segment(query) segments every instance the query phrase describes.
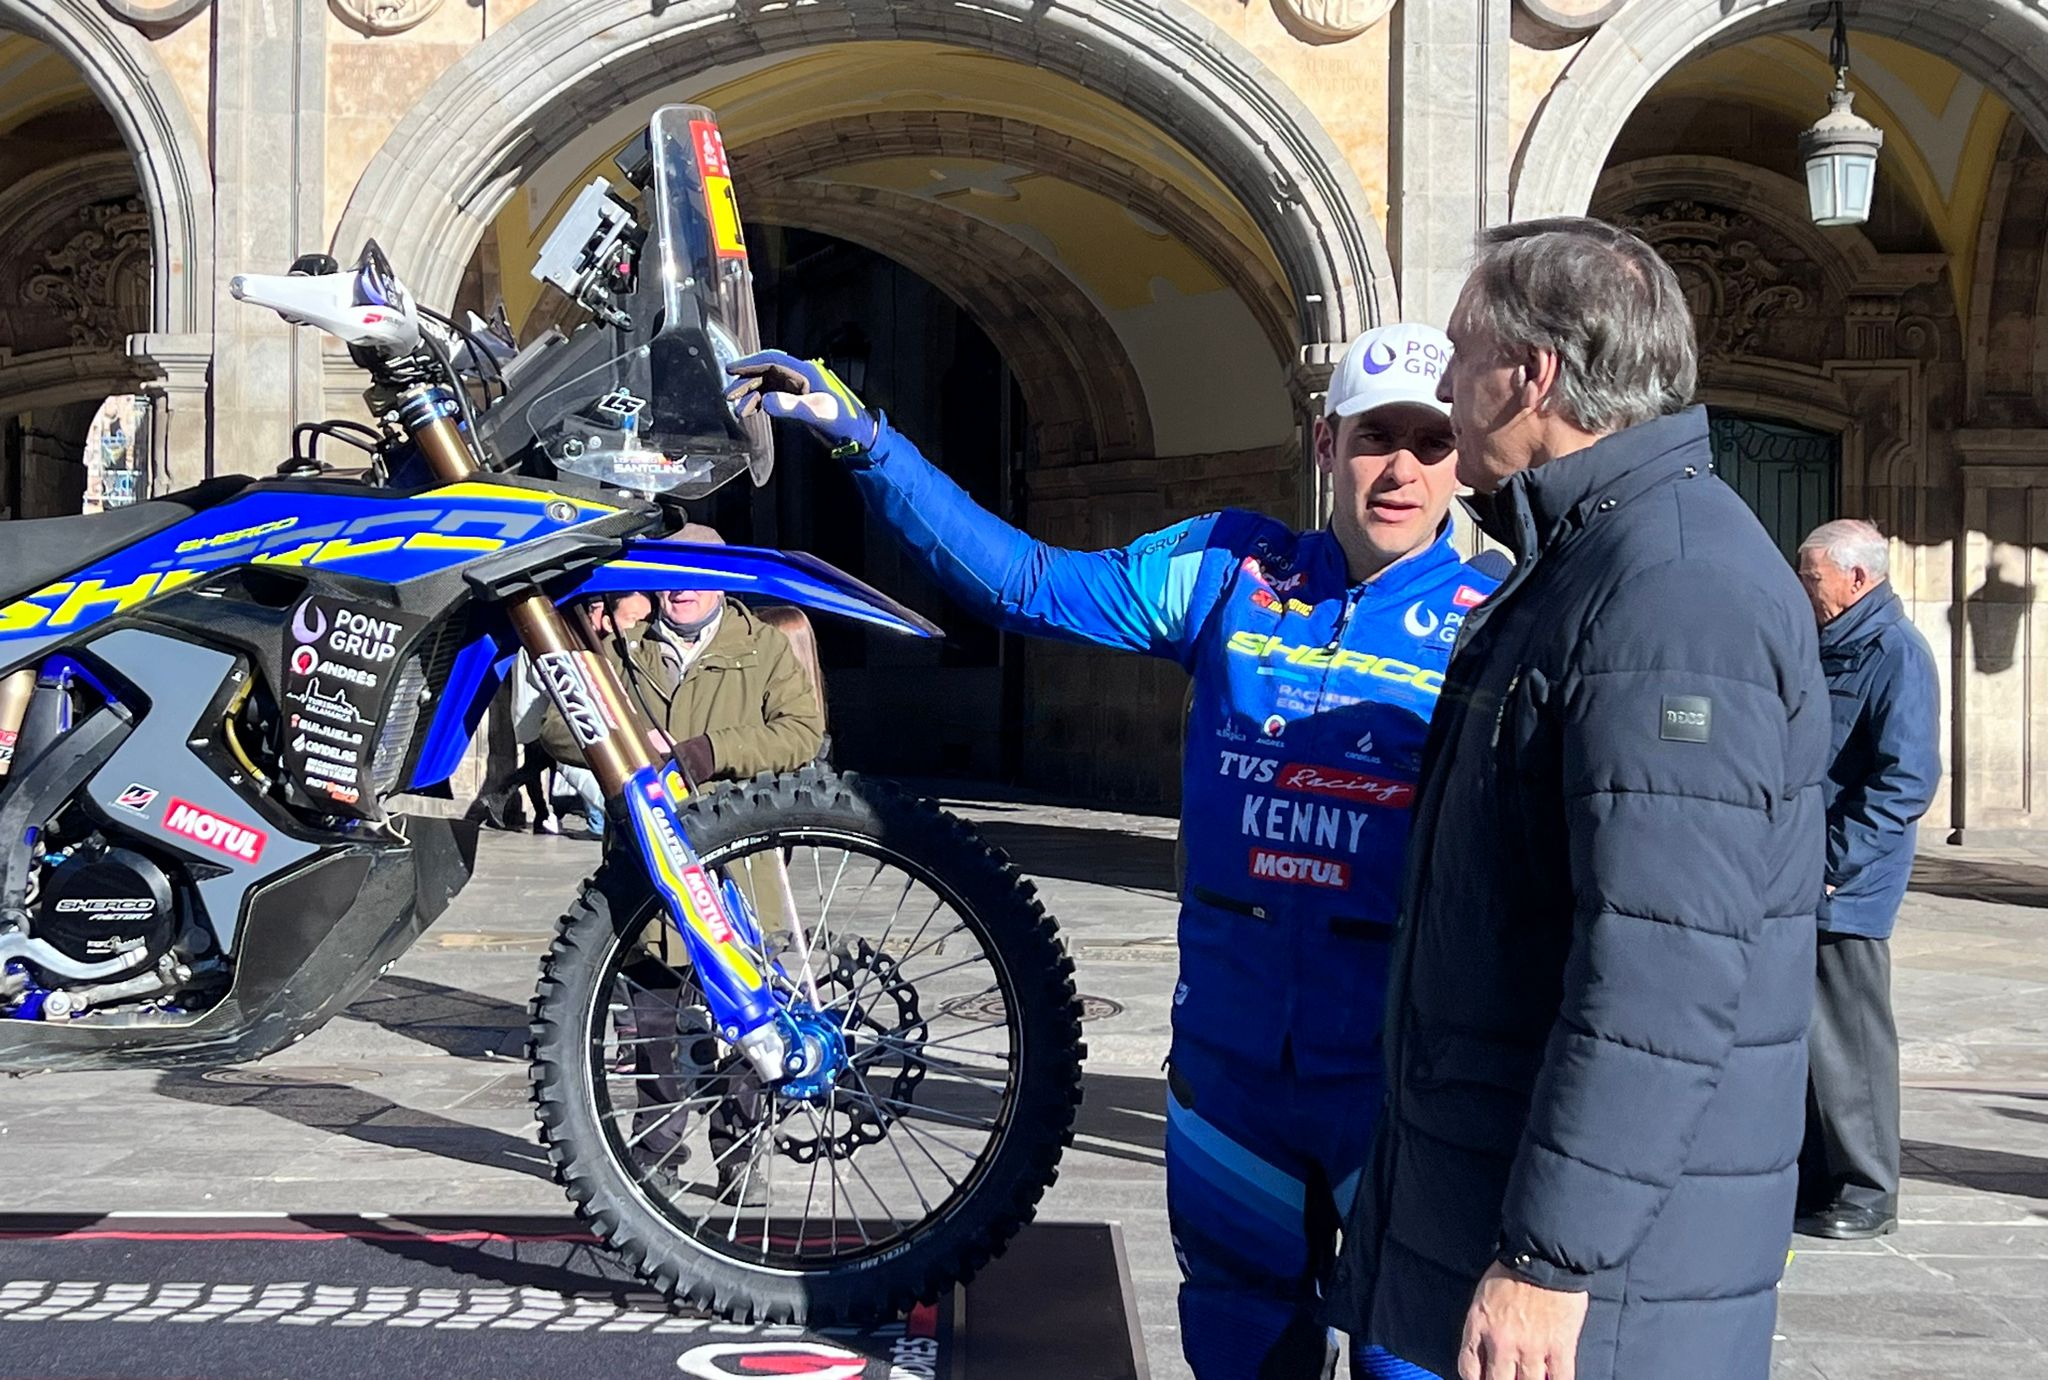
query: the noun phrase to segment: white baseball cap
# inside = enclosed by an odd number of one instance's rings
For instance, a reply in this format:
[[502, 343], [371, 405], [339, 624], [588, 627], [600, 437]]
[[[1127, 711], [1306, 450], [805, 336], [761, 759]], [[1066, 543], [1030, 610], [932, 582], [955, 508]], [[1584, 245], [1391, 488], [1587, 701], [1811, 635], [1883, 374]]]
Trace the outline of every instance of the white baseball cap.
[[1419, 404], [1448, 417], [1449, 408], [1438, 399], [1437, 390], [1452, 353], [1451, 340], [1439, 329], [1425, 324], [1399, 323], [1368, 330], [1351, 342], [1334, 370], [1326, 396], [1326, 416], [1335, 417], [1359, 415], [1390, 404]]

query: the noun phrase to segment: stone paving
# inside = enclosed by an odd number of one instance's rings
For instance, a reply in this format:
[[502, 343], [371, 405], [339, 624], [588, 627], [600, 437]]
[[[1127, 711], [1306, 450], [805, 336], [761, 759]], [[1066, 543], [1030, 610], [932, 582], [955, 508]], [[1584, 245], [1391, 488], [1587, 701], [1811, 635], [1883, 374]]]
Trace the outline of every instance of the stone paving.
[[[595, 845], [556, 838], [486, 834], [477, 879], [423, 941], [346, 1016], [289, 1052], [257, 1066], [201, 1073], [53, 1075], [7, 1082], [0, 1108], [0, 1169], [12, 1211], [563, 1211], [534, 1140], [521, 1058], [523, 1006], [555, 912], [596, 857]], [[1800, 1243], [1784, 1288], [1776, 1375], [1794, 1380], [1937, 1380], [2048, 1375], [2048, 853], [1929, 847], [1894, 944], [1905, 1073], [1906, 1177], [1901, 1231], [1878, 1244]], [[1162, 1074], [1173, 973], [1172, 821], [983, 797], [959, 804], [1032, 875], [1067, 931], [1084, 992], [1115, 1004], [1090, 1023], [1087, 1093], [1075, 1146], [1043, 1209], [1048, 1218], [1122, 1223], [1154, 1376], [1182, 1377], [1173, 1299], [1176, 1278], [1164, 1216]]]

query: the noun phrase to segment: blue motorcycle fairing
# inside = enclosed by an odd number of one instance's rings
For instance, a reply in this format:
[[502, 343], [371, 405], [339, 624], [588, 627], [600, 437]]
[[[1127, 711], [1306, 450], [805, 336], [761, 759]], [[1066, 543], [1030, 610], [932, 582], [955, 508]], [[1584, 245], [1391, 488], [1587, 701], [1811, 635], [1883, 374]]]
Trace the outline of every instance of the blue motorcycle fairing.
[[658, 539], [627, 539], [621, 556], [597, 568], [567, 598], [573, 599], [605, 594], [683, 589], [716, 590], [768, 600], [793, 603], [909, 635], [928, 637], [942, 636], [942, 629], [911, 609], [843, 571], [808, 554], [741, 546], [703, 545]]
[[464, 646], [455, 656], [441, 697], [431, 718], [406, 789], [419, 792], [447, 781], [459, 766], [488, 707], [514, 663], [516, 652], [507, 649], [511, 630], [500, 619], [501, 630], [483, 634]]
[[365, 487], [252, 484], [238, 495], [0, 606], [0, 670], [20, 665], [99, 622], [217, 571], [244, 564], [323, 569], [397, 586], [575, 528], [624, 514], [627, 509], [581, 496], [477, 478], [407, 493]]
[[[941, 636], [941, 629], [919, 614], [833, 566], [810, 555], [763, 548], [694, 544], [656, 539], [628, 539], [623, 555], [597, 568], [556, 603], [563, 604], [598, 595], [671, 589], [715, 589], [772, 601], [783, 601], [848, 617], [895, 632], [924, 637]], [[458, 653], [406, 788], [416, 792], [444, 783], [456, 770], [492, 697], [511, 668], [516, 651], [506, 626], [470, 642]]]

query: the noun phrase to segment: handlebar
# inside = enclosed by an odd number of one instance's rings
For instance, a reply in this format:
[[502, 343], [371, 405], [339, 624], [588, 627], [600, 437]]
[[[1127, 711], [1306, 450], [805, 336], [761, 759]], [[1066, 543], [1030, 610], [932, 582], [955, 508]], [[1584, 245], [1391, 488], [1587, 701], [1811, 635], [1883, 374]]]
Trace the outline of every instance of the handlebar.
[[235, 299], [271, 309], [291, 323], [310, 325], [334, 335], [348, 345], [388, 355], [409, 355], [420, 344], [420, 323], [409, 294], [391, 273], [374, 241], [370, 243], [355, 268], [324, 273], [277, 275], [240, 274], [230, 279], [229, 290]]

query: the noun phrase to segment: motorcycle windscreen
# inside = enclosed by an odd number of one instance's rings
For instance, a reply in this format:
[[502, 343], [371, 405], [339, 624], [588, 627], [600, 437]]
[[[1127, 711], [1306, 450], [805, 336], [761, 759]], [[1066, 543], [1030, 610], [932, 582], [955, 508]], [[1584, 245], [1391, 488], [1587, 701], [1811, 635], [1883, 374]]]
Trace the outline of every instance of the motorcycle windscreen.
[[653, 221], [632, 293], [619, 302], [632, 323], [624, 327], [584, 327], [608, 332], [617, 344], [609, 359], [540, 396], [527, 410], [527, 422], [559, 468], [626, 489], [701, 498], [745, 471], [763, 485], [773, 469], [773, 448], [765, 416], [738, 417], [725, 398], [728, 363], [760, 347], [751, 275], [722, 139], [710, 110], [700, 106], [669, 106], [654, 112], [649, 132], [652, 167], [639, 218]]

